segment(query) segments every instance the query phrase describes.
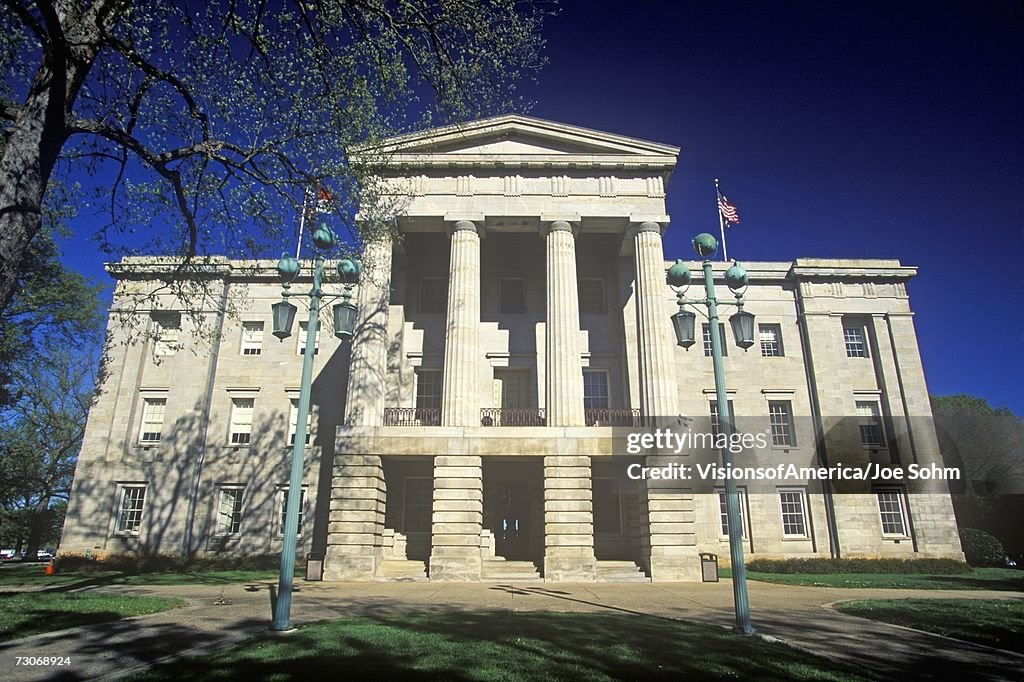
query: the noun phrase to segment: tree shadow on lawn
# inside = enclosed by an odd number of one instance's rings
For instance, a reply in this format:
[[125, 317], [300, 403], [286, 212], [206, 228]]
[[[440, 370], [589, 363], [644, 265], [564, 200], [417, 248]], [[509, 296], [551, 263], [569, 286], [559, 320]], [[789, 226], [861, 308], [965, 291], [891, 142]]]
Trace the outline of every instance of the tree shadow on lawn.
[[999, 591], [1019, 591], [1024, 592], [1024, 571], [1020, 571], [1016, 576], [997, 579], [967, 575], [941, 575], [927, 576], [926, 580], [946, 585], [950, 585], [950, 589], [988, 590]]
[[198, 659], [180, 661], [150, 671], [139, 679], [168, 680], [199, 676], [207, 680], [276, 679], [317, 679], [342, 672], [366, 679], [522, 680], [561, 679], [598, 680], [616, 679], [675, 680], [687, 674], [701, 679], [816, 680], [869, 679], [843, 669], [828, 661], [758, 639], [733, 635], [722, 628], [642, 615], [611, 613], [576, 613], [487, 611], [416, 613], [386, 612], [382, 609], [373, 614], [305, 626], [287, 636], [263, 636]]

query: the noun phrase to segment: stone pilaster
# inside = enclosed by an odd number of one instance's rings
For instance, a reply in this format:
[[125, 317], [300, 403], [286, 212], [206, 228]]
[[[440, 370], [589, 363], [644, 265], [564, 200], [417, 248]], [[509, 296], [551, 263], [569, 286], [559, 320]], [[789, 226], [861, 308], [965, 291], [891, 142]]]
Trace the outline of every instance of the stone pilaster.
[[475, 224], [467, 219], [455, 222], [451, 238], [450, 267], [445, 344], [441, 425], [450, 426], [478, 426], [480, 422], [479, 378], [480, 272], [480, 236]]
[[[692, 490], [681, 480], [660, 480], [648, 479], [642, 506], [648, 517], [642, 542], [649, 562], [647, 566], [652, 581], [700, 581], [700, 563], [696, 546], [695, 523], [695, 504]], [[647, 456], [646, 467], [663, 467], [679, 460], [674, 456]]]
[[432, 543], [429, 564], [429, 577], [431, 581], [479, 581], [481, 570], [481, 535], [483, 528], [482, 460], [480, 456], [435, 456], [434, 461], [434, 492], [432, 522]]
[[[335, 456], [335, 465], [332, 487], [327, 547], [323, 577], [324, 581], [363, 580], [373, 579], [381, 556], [381, 547], [385, 516], [386, 490], [381, 458], [375, 455], [341, 454]], [[312, 524], [312, 518], [307, 517], [303, 523]]]
[[[369, 242], [366, 246], [363, 259], [364, 269], [358, 289], [357, 303], [358, 307], [356, 323], [351, 344], [351, 355], [346, 403], [346, 424], [356, 426], [378, 426], [382, 424], [386, 389], [384, 369], [387, 365], [388, 339], [388, 321], [392, 256], [392, 244], [389, 238]], [[329, 329], [322, 329], [321, 333], [332, 333]]]
[[676, 417], [678, 413], [678, 393], [672, 356], [674, 344], [670, 315], [665, 304], [668, 290], [665, 279], [665, 266], [660, 224], [649, 221], [641, 223], [635, 228], [634, 243], [634, 254], [639, 350], [640, 407], [645, 418], [662, 417]]
[[573, 229], [568, 222], [559, 220], [549, 223], [545, 229], [547, 282], [546, 286], [545, 397], [547, 426], [584, 426], [584, 415], [577, 272]]
[[544, 496], [545, 542], [544, 575], [546, 581], [594, 581], [597, 577], [593, 533], [591, 458], [586, 456], [545, 456], [544, 461]]

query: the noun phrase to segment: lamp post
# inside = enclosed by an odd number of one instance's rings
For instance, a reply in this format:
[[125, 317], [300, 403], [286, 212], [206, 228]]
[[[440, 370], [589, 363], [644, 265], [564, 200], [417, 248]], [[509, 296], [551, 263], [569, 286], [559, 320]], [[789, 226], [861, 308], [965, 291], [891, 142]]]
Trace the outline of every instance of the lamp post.
[[[308, 296], [310, 301], [295, 430], [288, 490], [278, 591], [272, 617], [270, 629], [274, 631], [285, 631], [293, 629], [290, 618], [299, 513], [302, 495], [301, 487], [307, 426], [310, 404], [313, 363], [323, 291], [324, 256], [318, 253], [314, 263], [312, 288], [308, 293], [290, 292], [291, 282], [299, 275], [301, 264], [285, 252], [276, 266], [283, 283], [282, 300], [273, 305], [273, 335], [282, 340], [290, 336], [297, 308], [286, 300], [290, 297]], [[344, 342], [351, 340], [357, 307], [351, 302], [351, 289], [358, 282], [360, 267], [358, 262], [346, 258], [338, 262], [337, 270], [344, 287], [340, 302], [333, 309], [335, 335]], [[315, 246], [321, 251], [327, 251], [335, 245], [336, 237], [329, 228], [322, 224], [312, 234]]]
[[[730, 319], [737, 345], [745, 350], [754, 344], [754, 316], [743, 310], [743, 293], [748, 283], [748, 276], [744, 268], [736, 261], [725, 273], [725, 281], [736, 298], [736, 302], [719, 302], [715, 296], [711, 257], [716, 253], [718, 244], [711, 234], [702, 233], [692, 240], [695, 251], [703, 260], [705, 299], [688, 299], [683, 297], [691, 279], [691, 272], [680, 259], [667, 271], [667, 282], [677, 294], [679, 310], [672, 318], [678, 345], [688, 347], [694, 343], [695, 314], [685, 309], [687, 305], [706, 305], [711, 344], [719, 425], [719, 432], [725, 436], [723, 445], [720, 449], [722, 461], [727, 470], [732, 468], [733, 460], [729, 447], [733, 433], [732, 417], [726, 390], [722, 354], [723, 344], [718, 325], [718, 305], [735, 305], [738, 310]], [[751, 636], [755, 631], [751, 623], [744, 562], [740, 503], [735, 480], [728, 476], [725, 481], [728, 525], [736, 624], [735, 632]]]

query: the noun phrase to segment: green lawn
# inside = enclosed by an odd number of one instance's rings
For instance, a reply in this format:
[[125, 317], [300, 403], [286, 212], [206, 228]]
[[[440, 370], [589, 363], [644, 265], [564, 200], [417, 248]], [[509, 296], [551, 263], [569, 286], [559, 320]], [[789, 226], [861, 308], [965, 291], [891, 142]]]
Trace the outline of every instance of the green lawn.
[[133, 680], [174, 680], [191, 678], [209, 680], [272, 680], [319, 679], [325, 671], [342, 671], [348, 679], [383, 679], [508, 681], [559, 680], [676, 680], [688, 676], [704, 679], [810, 680], [862, 680], [858, 673], [837, 668], [835, 663], [755, 638], [737, 636], [717, 627], [644, 616], [608, 614], [463, 612], [426, 614], [391, 614], [311, 624], [284, 636], [262, 636], [196, 659], [182, 660], [148, 671]]
[[891, 600], [861, 600], [838, 603], [835, 608], [844, 613], [931, 632], [955, 638], [1024, 653], [1024, 601], [1018, 600], [926, 599], [895, 599]]
[[39, 563], [19, 564], [0, 565], [0, 591], [5, 587], [75, 588], [93, 585], [173, 585], [196, 584], [225, 584], [247, 582], [274, 581], [278, 576], [278, 571], [256, 570], [235, 570], [172, 572], [160, 572], [129, 574], [112, 571], [83, 571], [57, 572], [49, 577], [45, 575], [45, 564]]
[[[875, 573], [793, 574], [747, 572], [748, 579], [752, 580], [792, 585], [855, 588], [883, 588], [1024, 591], [1024, 571], [999, 568], [974, 568], [971, 573], [954, 575]], [[722, 568], [723, 577], [730, 576], [729, 569]]]
[[183, 600], [158, 597], [126, 596], [91, 593], [0, 593], [0, 642], [68, 628], [154, 613], [185, 605]]

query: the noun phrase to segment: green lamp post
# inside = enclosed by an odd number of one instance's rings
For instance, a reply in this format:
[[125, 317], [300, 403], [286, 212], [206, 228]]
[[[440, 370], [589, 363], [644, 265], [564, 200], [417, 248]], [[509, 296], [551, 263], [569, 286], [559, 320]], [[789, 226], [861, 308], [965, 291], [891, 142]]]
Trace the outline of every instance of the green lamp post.
[[[299, 401], [296, 420], [296, 433], [292, 449], [291, 464], [284, 528], [279, 583], [270, 629], [274, 631], [287, 631], [293, 628], [290, 617], [301, 493], [301, 487], [307, 424], [310, 404], [313, 361], [323, 294], [324, 256], [318, 253], [314, 263], [312, 289], [307, 293], [290, 292], [291, 283], [299, 274], [301, 267], [296, 259], [284, 252], [276, 267], [283, 283], [282, 300], [272, 306], [273, 335], [282, 340], [290, 336], [297, 308], [287, 301], [287, 297], [308, 296], [310, 300], [306, 343], [304, 348]], [[356, 307], [351, 301], [351, 289], [359, 281], [360, 267], [359, 262], [346, 258], [337, 263], [338, 275], [344, 287], [340, 303], [336, 304], [333, 311], [335, 335], [344, 342], [350, 341], [353, 335]], [[336, 243], [336, 235], [325, 225], [321, 224], [312, 234], [314, 245], [322, 252], [329, 251]]]
[[[748, 283], [747, 272], [737, 261], [725, 272], [725, 282], [736, 297], [736, 302], [719, 302], [715, 295], [711, 259], [717, 250], [717, 240], [711, 235], [703, 232], [693, 239], [693, 247], [702, 260], [705, 289], [705, 299], [688, 299], [683, 296], [691, 280], [691, 272], [680, 259], [667, 271], [667, 283], [676, 291], [679, 310], [672, 319], [678, 345], [688, 347], [694, 344], [695, 314], [685, 309], [687, 305], [698, 305], [706, 307], [710, 333], [720, 433], [725, 434], [725, 445], [720, 449], [723, 465], [728, 469], [732, 469], [733, 459], [728, 446], [733, 434], [732, 418], [727, 397], [722, 356], [723, 340], [719, 333], [718, 305], [735, 305], [738, 311], [729, 318], [738, 347], [746, 349], [754, 345], [754, 316], [743, 310], [743, 293]], [[735, 631], [742, 634], [752, 635], [755, 631], [751, 623], [743, 554], [742, 527], [739, 497], [735, 480], [730, 477], [725, 481], [730, 551], [735, 610]]]

